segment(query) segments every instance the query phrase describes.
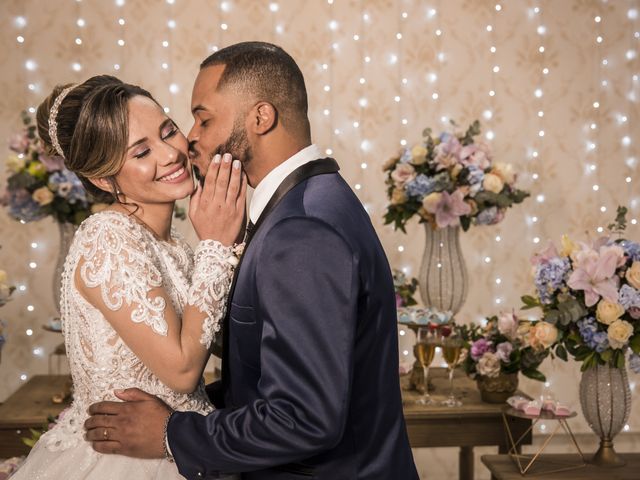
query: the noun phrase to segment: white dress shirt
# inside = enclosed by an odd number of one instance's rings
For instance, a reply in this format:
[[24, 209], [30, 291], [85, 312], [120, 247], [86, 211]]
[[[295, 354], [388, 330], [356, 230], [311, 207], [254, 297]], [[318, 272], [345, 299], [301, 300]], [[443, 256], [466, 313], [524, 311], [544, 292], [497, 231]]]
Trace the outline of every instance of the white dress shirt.
[[255, 224], [266, 206], [282, 182], [295, 170], [309, 162], [315, 160], [325, 158], [319, 147], [313, 144], [304, 148], [269, 172], [256, 187], [250, 202], [249, 211], [249, 218]]

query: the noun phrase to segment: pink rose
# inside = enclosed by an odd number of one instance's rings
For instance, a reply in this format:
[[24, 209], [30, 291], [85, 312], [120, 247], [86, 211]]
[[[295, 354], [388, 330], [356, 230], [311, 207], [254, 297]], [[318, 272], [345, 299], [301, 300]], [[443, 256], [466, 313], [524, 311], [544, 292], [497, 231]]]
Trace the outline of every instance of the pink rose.
[[414, 179], [416, 176], [415, 168], [412, 165], [399, 163], [391, 174], [391, 178], [395, 181], [396, 187], [401, 188], [406, 183]]

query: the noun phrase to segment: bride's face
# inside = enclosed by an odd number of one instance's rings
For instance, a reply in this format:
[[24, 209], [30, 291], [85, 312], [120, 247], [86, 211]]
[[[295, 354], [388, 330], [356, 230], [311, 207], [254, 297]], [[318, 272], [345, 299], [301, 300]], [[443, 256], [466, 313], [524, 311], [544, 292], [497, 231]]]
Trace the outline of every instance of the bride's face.
[[127, 202], [146, 204], [168, 203], [184, 198], [193, 192], [194, 184], [192, 179], [191, 164], [188, 158], [188, 142], [175, 124], [156, 103], [147, 97], [135, 96], [128, 103], [129, 141], [123, 166], [115, 177], [117, 183]]

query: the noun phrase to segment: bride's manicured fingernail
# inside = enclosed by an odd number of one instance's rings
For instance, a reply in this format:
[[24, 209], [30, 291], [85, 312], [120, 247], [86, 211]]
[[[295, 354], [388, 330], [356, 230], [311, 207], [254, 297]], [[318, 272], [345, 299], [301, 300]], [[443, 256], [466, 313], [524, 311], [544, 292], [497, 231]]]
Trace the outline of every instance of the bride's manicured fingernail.
[[232, 157], [231, 154], [227, 153], [225, 153], [223, 157], [224, 162], [227, 163], [231, 162]]
[[216, 154], [213, 159], [213, 161], [215, 164], [219, 164], [221, 162], [221, 158], [220, 154]]
[[233, 168], [235, 169], [239, 169], [241, 165], [241, 162], [238, 160], [234, 160], [233, 163]]

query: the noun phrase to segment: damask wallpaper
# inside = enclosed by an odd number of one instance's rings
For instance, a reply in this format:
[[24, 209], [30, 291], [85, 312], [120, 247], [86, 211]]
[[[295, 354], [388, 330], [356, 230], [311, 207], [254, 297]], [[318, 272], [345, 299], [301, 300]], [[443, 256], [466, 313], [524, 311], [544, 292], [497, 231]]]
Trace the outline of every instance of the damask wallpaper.
[[[520, 306], [519, 296], [533, 291], [529, 257], [564, 232], [579, 237], [594, 235], [615, 216], [616, 205], [627, 205], [634, 220], [640, 211], [637, 164], [640, 124], [638, 100], [640, 93], [640, 25], [638, 0], [253, 0], [56, 0], [4, 0], [0, 6], [0, 64], [0, 146], [6, 149], [8, 136], [20, 126], [20, 110], [36, 106], [57, 83], [80, 82], [94, 74], [109, 73], [147, 88], [167, 107], [183, 131], [191, 128], [190, 92], [199, 64], [213, 49], [244, 40], [264, 40], [280, 44], [297, 60], [306, 77], [314, 141], [338, 159], [344, 175], [367, 208], [393, 266], [417, 275], [424, 242], [423, 228], [414, 221], [404, 234], [382, 224], [386, 200], [382, 165], [406, 141], [409, 145], [420, 140], [423, 128], [446, 129], [451, 118], [463, 126], [478, 118], [496, 160], [512, 163], [519, 173], [520, 186], [530, 190], [533, 196], [509, 211], [501, 225], [471, 229], [461, 238], [470, 274], [470, 294], [458, 320], [470, 321]], [[50, 220], [21, 225], [0, 210], [0, 265], [18, 285], [26, 287], [0, 313], [8, 325], [8, 339], [0, 365], [0, 401], [9, 396], [27, 377], [49, 371], [49, 356], [62, 337], [41, 328], [54, 313], [50, 281], [58, 250], [58, 229]], [[534, 395], [546, 388], [576, 407], [579, 371], [574, 364], [555, 361], [542, 368], [549, 377], [549, 386], [524, 381], [522, 388]], [[454, 452], [417, 454], [422, 472], [446, 471], [452, 462], [441, 460]], [[636, 403], [629, 430], [638, 432], [640, 406]], [[192, 241], [196, 240], [187, 222], [177, 225]], [[639, 239], [638, 226], [631, 224], [627, 235]], [[585, 422], [576, 418], [575, 430], [588, 432]], [[401, 350], [410, 349], [412, 339], [404, 335]], [[6, 179], [5, 169], [0, 167], [0, 183]]]

